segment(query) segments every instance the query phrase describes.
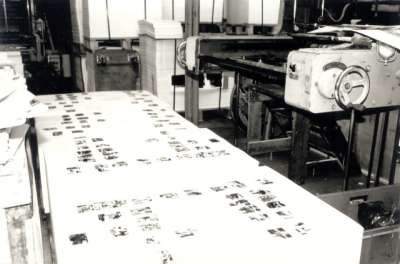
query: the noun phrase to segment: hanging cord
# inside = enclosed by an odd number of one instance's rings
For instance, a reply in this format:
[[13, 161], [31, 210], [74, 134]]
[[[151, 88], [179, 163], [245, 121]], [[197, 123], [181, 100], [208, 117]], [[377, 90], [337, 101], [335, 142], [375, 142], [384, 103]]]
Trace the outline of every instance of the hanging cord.
[[[177, 60], [177, 41], [175, 38], [174, 43], [174, 47], [175, 45], [174, 52], [174, 76], [176, 76], [177, 72], [177, 66], [176, 68]], [[173, 109], [175, 112], [176, 106], [176, 85], [174, 82], [173, 89]]]
[[297, 9], [297, 0], [294, 0], [293, 15], [293, 28], [296, 33], [299, 29], [296, 23]]
[[321, 7], [321, 17], [323, 18], [325, 14], [325, 0], [322, 0]]
[[176, 1], [172, 0], [172, 20], [175, 20], [175, 2]]
[[337, 19], [334, 18], [328, 9], [324, 8], [325, 11], [329, 19], [330, 19], [334, 22], [336, 23], [340, 23], [344, 18], [346, 14], [348, 9], [352, 4], [353, 3], [349, 3], [345, 5], [339, 18]]
[[147, 20], [147, 2], [148, 1], [144, 0], [144, 19]]
[[213, 0], [212, 5], [212, 13], [211, 24], [214, 25], [214, 20], [215, 6], [215, 0]]
[[263, 30], [264, 24], [264, 0], [261, 0], [261, 26]]
[[224, 80], [222, 76], [221, 86], [220, 84], [219, 91], [219, 101], [218, 110], [221, 111], [221, 107], [222, 95], [222, 90], [223, 80]]
[[109, 11], [108, 0], [106, 0], [106, 8], [107, 18], [108, 34], [109, 40], [111, 40], [111, 30], [110, 26]]
[[[175, 38], [174, 43], [174, 76], [176, 76], [177, 72], [177, 66], [176, 68], [177, 60], [177, 41]], [[176, 108], [176, 84], [174, 84], [173, 87], [173, 109], [175, 112]], [[172, 0], [172, 20], [175, 20], [175, 2], [176, 1]]]

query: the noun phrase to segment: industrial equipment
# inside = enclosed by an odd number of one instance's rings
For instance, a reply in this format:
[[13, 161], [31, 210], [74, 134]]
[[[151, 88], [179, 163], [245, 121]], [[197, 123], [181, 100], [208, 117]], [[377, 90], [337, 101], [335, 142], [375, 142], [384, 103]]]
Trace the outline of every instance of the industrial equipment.
[[369, 49], [334, 49], [336, 48], [302, 49], [292, 52], [288, 55], [285, 95], [285, 103], [313, 113], [326, 113], [346, 110], [353, 107], [364, 108], [379, 108], [400, 105], [400, 61], [397, 57], [397, 51], [394, 50], [390, 61], [384, 61], [380, 59], [379, 53], [379, 46], [375, 46]]

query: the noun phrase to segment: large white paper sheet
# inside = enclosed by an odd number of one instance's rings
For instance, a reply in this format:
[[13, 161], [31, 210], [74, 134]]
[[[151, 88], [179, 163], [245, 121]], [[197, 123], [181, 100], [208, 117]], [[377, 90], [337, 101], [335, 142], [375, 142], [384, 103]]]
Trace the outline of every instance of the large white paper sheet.
[[[40, 101], [48, 106], [49, 111], [35, 119], [40, 149], [41, 171], [46, 177], [49, 208], [52, 218], [55, 246], [58, 263], [192, 263], [294, 263], [359, 263], [363, 229], [354, 222], [271, 169], [258, 167], [258, 162], [208, 129], [200, 129], [187, 121], [164, 103], [147, 92], [105, 92], [44, 96], [39, 97]], [[339, 255], [331, 251], [332, 246], [339, 250]]]

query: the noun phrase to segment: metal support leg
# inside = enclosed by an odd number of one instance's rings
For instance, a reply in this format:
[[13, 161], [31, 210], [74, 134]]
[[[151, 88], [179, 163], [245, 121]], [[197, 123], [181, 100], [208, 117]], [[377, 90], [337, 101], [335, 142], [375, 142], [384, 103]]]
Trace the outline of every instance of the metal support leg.
[[307, 169], [306, 164], [308, 156], [309, 146], [309, 137], [310, 125], [311, 123], [309, 118], [298, 112], [293, 112], [293, 121], [292, 144], [290, 157], [289, 162], [289, 171], [288, 175], [290, 179], [298, 181], [300, 184], [304, 184], [307, 173]]
[[377, 172], [376, 177], [375, 183], [375, 187], [378, 187], [380, 184], [380, 178], [383, 166], [383, 162], [385, 149], [387, 134], [389, 118], [390, 112], [388, 111], [389, 112], [385, 112], [384, 117], [383, 127], [382, 132], [380, 146], [380, 150], [378, 158]]
[[186, 75], [185, 80], [185, 112], [185, 118], [193, 123], [193, 124], [198, 125], [199, 121], [199, 81], [191, 78], [190, 76]]
[[[198, 125], [199, 121], [199, 80], [192, 77], [188, 74], [186, 74], [185, 83], [185, 118], [190, 121], [196, 125]], [[186, 37], [195, 36], [199, 35], [199, 24], [200, 0], [187, 0], [186, 4], [185, 35]], [[196, 59], [196, 63], [195, 68], [193, 73], [197, 77], [200, 73], [200, 66], [199, 59]], [[188, 70], [193, 70], [192, 68]]]
[[396, 171], [396, 167], [398, 156], [399, 147], [400, 133], [400, 110], [398, 110], [398, 116], [397, 121], [395, 138], [393, 148], [392, 160], [389, 178], [389, 184], [392, 185], [393, 185], [395, 181]]
[[351, 111], [351, 115], [349, 131], [348, 142], [348, 146], [346, 158], [345, 163], [345, 173], [344, 178], [343, 191], [347, 191], [349, 188], [350, 168], [351, 159], [354, 141], [356, 123], [355, 120], [356, 115], [356, 111], [357, 110], [353, 109]]
[[[267, 106], [265, 112], [266, 118], [266, 122], [267, 122], [266, 126], [265, 135], [265, 139], [267, 140], [271, 139], [272, 133], [272, 123], [273, 117], [272, 119], [272, 114], [268, 108]], [[274, 160], [273, 159], [273, 152], [271, 152], [270, 155], [270, 161]]]
[[377, 113], [375, 116], [374, 129], [372, 141], [370, 156], [369, 163], [368, 173], [366, 183], [366, 187], [369, 188], [370, 188], [370, 184], [371, 180], [373, 167], [374, 163], [376, 146], [377, 141], [378, 131], [380, 119], [380, 113]]
[[254, 89], [250, 89], [248, 92], [248, 115], [247, 138], [247, 142], [258, 140], [262, 140], [263, 120], [263, 102], [259, 100], [257, 93]]

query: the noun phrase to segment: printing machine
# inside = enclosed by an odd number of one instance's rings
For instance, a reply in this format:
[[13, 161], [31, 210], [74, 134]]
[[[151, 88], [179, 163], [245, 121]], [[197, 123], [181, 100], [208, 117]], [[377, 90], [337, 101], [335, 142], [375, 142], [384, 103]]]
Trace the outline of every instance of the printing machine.
[[[329, 30], [323, 34], [317, 31], [308, 33], [294, 32], [287, 35], [211, 36], [195, 36], [187, 38], [184, 63], [187, 73], [186, 91], [187, 93], [186, 118], [197, 123], [197, 102], [198, 76], [209, 70], [216, 71], [215, 67], [236, 72], [237, 93], [233, 99], [239, 100], [241, 88], [247, 87], [248, 91], [243, 95], [247, 104], [246, 115], [248, 143], [247, 150], [256, 154], [290, 150], [289, 177], [303, 184], [307, 173], [306, 164], [309, 150], [310, 136], [310, 128], [313, 123], [323, 124], [338, 119], [350, 119], [347, 139], [340, 157], [344, 172], [343, 192], [329, 196], [326, 201], [356, 219], [362, 204], [379, 201], [385, 201], [385, 208], [398, 207], [397, 185], [387, 188], [374, 188], [356, 192], [348, 192], [354, 161], [353, 146], [355, 141], [356, 119], [371, 115], [375, 115], [375, 123], [368, 127], [372, 132], [372, 144], [364, 142], [362, 148], [370, 152], [365, 186], [369, 189], [373, 175], [375, 173], [374, 186], [380, 186], [383, 174], [390, 185], [394, 184], [399, 136], [399, 118], [397, 114], [400, 105], [399, 64], [397, 41], [393, 41], [395, 27], [352, 25], [339, 26], [334, 30]], [[280, 101], [279, 106], [287, 108], [293, 113], [293, 120], [289, 117], [289, 123], [293, 122], [292, 131], [284, 138], [268, 139], [269, 123], [263, 128], [265, 117], [265, 103], [273, 98]], [[398, 225], [390, 225], [376, 230], [366, 232], [364, 246], [371, 249], [374, 238], [380, 239], [385, 238], [394, 239], [393, 248], [398, 249]], [[380, 4], [399, 4], [395, 1], [375, 1], [375, 12], [382, 10]], [[394, 112], [396, 116], [392, 123], [398, 126], [388, 129], [390, 112]], [[373, 263], [373, 256], [363, 256], [362, 263]], [[240, 111], [238, 102], [232, 110], [234, 116]], [[337, 130], [335, 126], [325, 126], [320, 130]], [[382, 132], [378, 133], [383, 112]], [[398, 250], [392, 256], [398, 261]], [[343, 1], [337, 5], [345, 5], [347, 1]], [[355, 1], [364, 4], [371, 1]], [[386, 155], [384, 150], [388, 145], [389, 149]], [[299, 31], [294, 20], [295, 31]], [[333, 160], [329, 157], [324, 162]], [[383, 30], [378, 33], [374, 30]], [[389, 168], [386, 172], [383, 167]], [[267, 135], [266, 141], [263, 133]], [[315, 27], [310, 23], [311, 28]]]

